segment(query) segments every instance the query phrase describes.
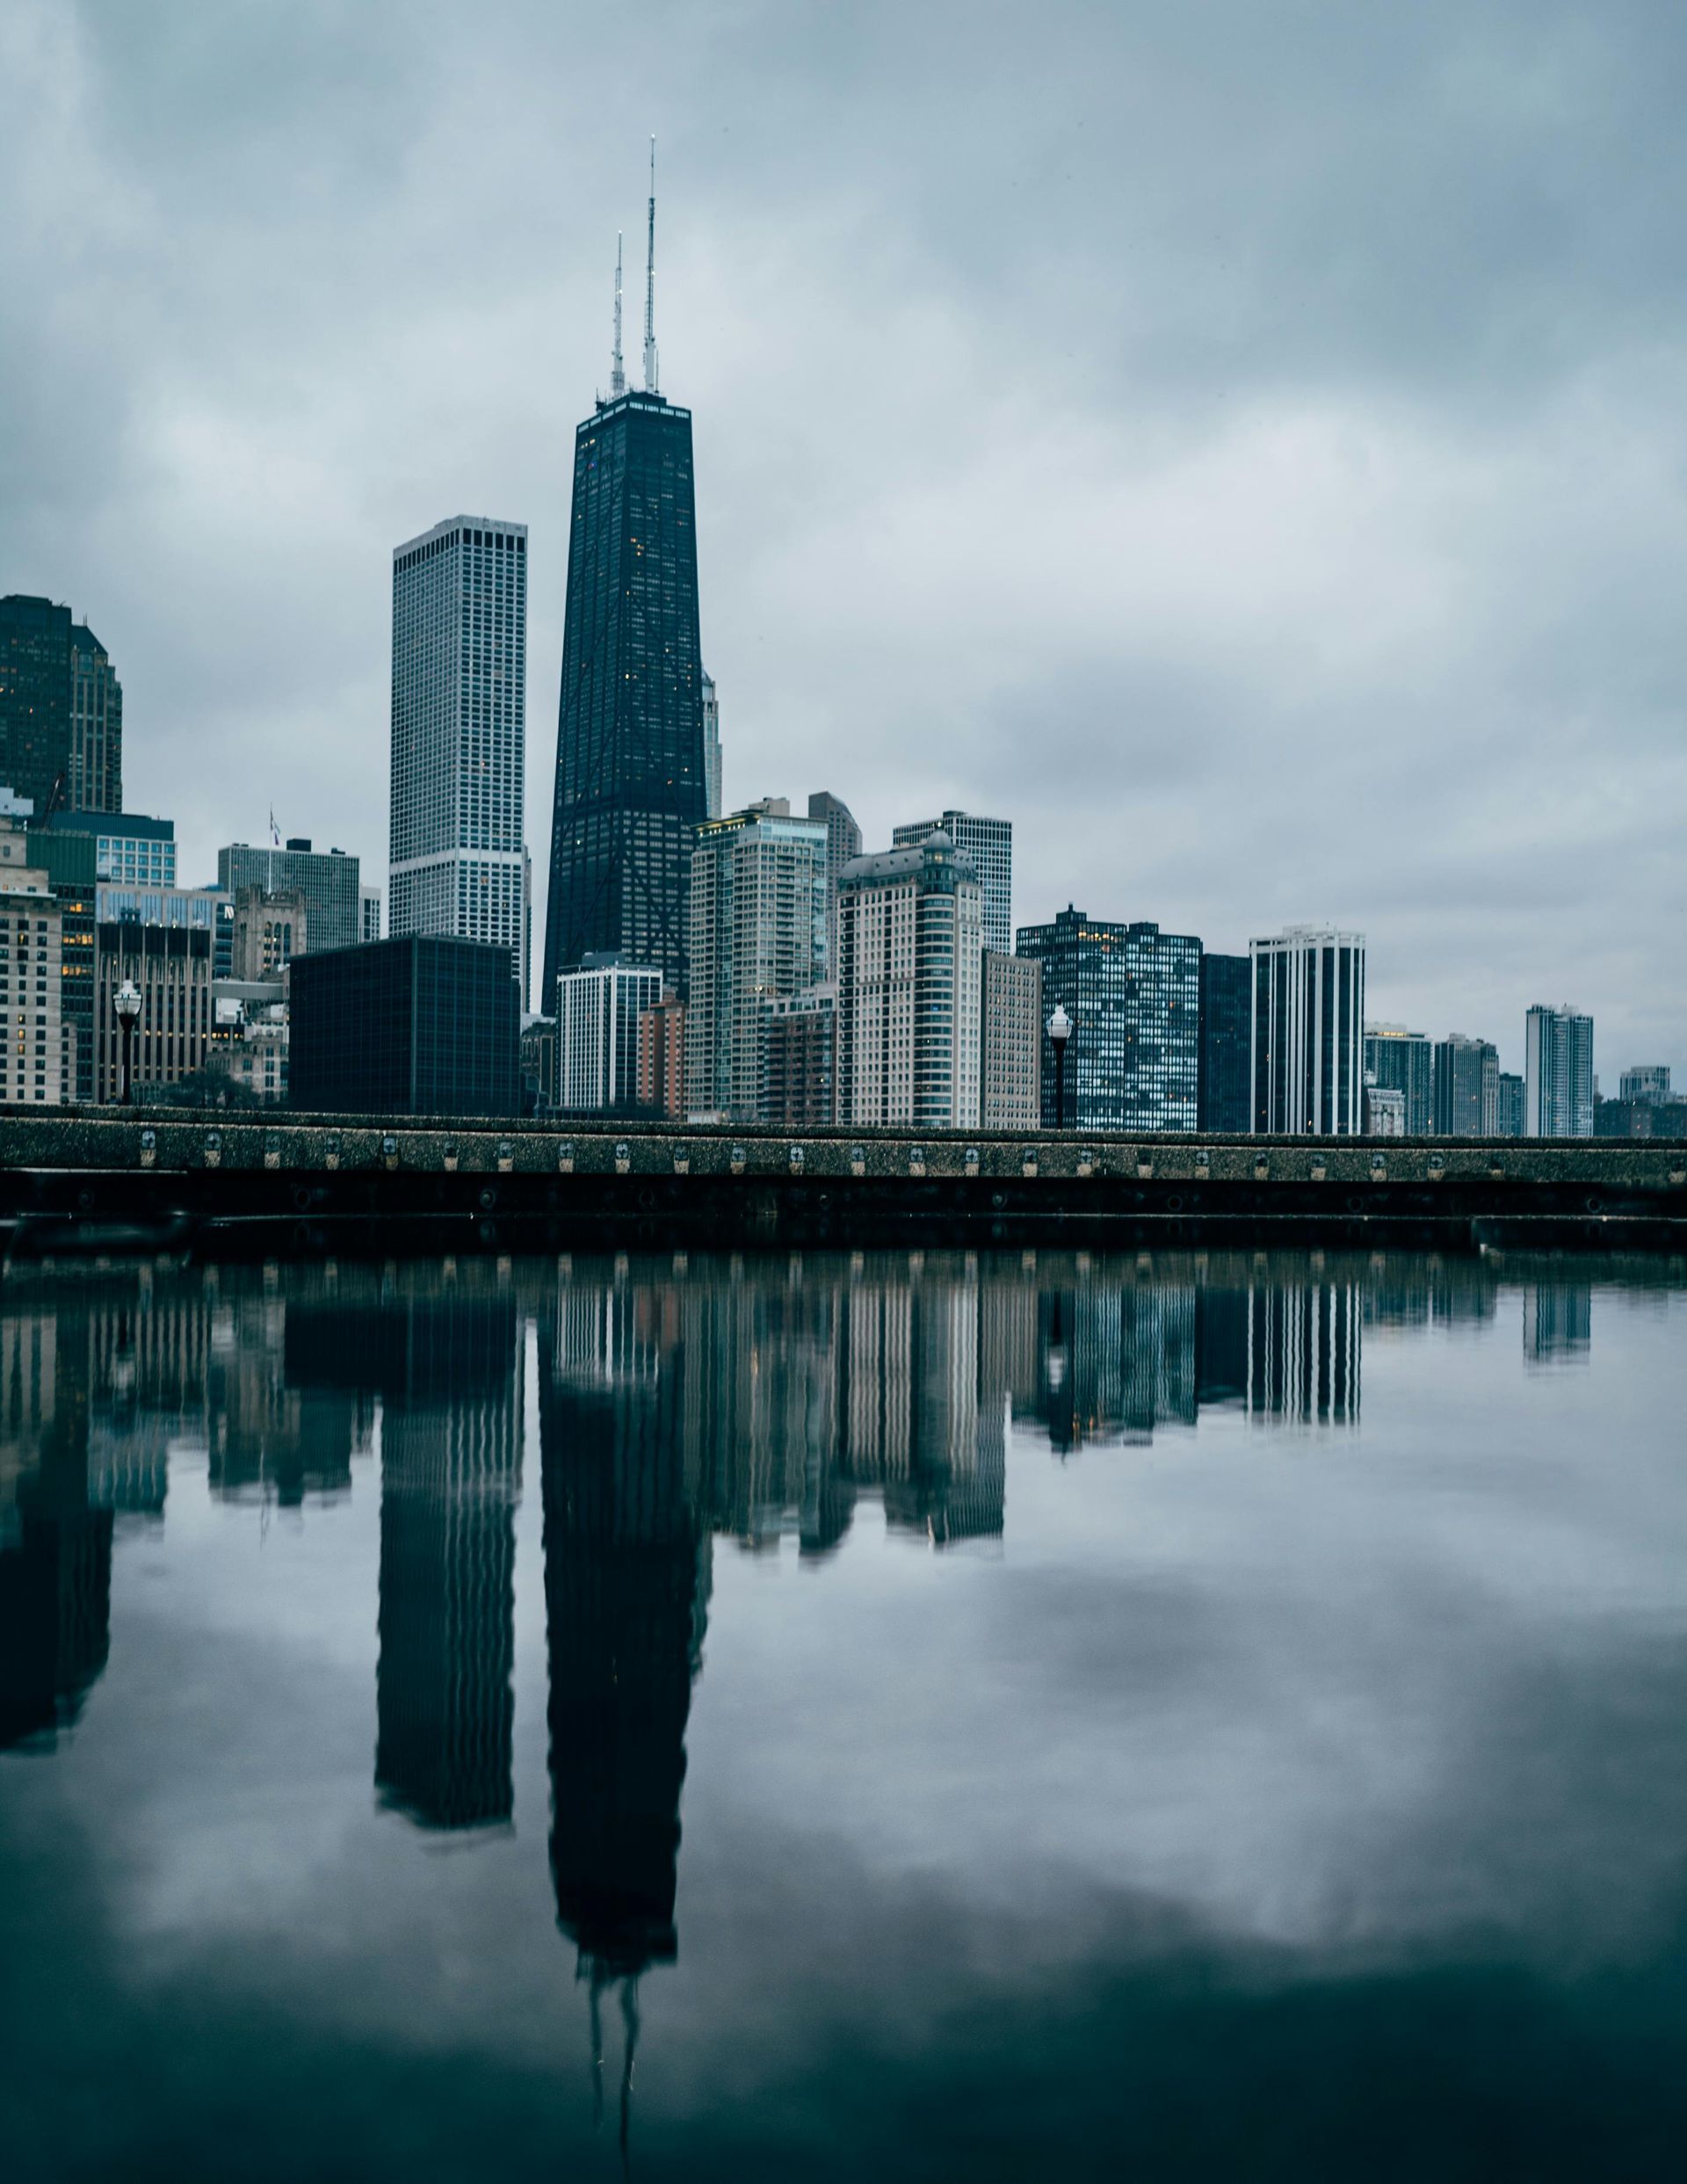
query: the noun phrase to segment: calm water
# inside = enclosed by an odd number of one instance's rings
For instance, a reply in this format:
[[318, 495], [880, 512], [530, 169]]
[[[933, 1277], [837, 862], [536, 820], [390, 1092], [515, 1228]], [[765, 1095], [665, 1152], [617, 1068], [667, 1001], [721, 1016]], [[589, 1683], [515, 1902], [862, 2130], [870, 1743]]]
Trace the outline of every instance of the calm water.
[[1100, 1258], [1012, 1254], [14, 1273], [0, 1287], [0, 2137], [6, 2178], [771, 2177], [1652, 2178], [1677, 2173], [1687, 2105], [1687, 1301], [1681, 1268], [1278, 1254]]

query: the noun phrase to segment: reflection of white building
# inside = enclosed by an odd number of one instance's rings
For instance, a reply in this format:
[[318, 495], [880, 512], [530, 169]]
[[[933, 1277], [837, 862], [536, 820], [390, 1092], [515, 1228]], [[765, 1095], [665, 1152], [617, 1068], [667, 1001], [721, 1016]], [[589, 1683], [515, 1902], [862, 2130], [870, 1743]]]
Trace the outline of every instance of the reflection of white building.
[[1357, 1424], [1360, 1402], [1362, 1300], [1358, 1282], [1319, 1280], [1314, 1274], [1310, 1280], [1262, 1281], [1249, 1292], [1247, 1409], [1253, 1415], [1292, 1423]]

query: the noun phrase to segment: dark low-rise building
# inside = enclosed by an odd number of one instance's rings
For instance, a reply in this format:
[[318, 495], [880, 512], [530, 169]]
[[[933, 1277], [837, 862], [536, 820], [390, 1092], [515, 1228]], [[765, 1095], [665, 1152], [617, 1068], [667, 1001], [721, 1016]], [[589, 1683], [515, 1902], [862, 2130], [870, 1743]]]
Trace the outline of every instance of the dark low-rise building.
[[512, 1115], [519, 1110], [520, 998], [507, 947], [456, 938], [414, 935], [298, 957], [291, 967], [290, 1086], [292, 1106], [309, 1112]]

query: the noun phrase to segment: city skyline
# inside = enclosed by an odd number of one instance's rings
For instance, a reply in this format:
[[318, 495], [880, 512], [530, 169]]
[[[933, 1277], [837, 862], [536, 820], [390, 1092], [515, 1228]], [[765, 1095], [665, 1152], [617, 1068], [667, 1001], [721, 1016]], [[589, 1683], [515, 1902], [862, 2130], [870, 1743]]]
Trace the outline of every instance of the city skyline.
[[[127, 802], [177, 816], [190, 877], [277, 808], [284, 831], [341, 840], [381, 876], [386, 557], [448, 505], [506, 507], [533, 532], [532, 671], [541, 701], [525, 831], [540, 870], [567, 536], [568, 434], [603, 379], [612, 233], [635, 230], [648, 127], [663, 138], [668, 373], [697, 411], [705, 658], [728, 694], [727, 809], [799, 779], [832, 780], [878, 847], [906, 813], [957, 806], [1013, 818], [1021, 921], [1078, 898], [1121, 922], [1148, 917], [1227, 953], [1288, 922], [1326, 921], [1371, 935], [1372, 1003], [1388, 1019], [1495, 1039], [1507, 1070], [1521, 1068], [1523, 1010], [1544, 990], [1593, 1012], [1608, 1065], [1687, 1063], [1669, 931], [1682, 887], [1670, 846], [1683, 801], [1667, 584], [1682, 519], [1644, 480], [1671, 472], [1667, 448], [1639, 460], [1633, 434], [1669, 429], [1633, 362], [1636, 298], [1600, 245], [1604, 221], [1654, 220], [1656, 128], [1644, 42], [1544, 122], [1505, 99], [1526, 36], [1519, 16], [1469, 33], [1468, 64], [1507, 119], [1507, 156], [1547, 175], [1565, 150], [1609, 142], [1606, 98], [1633, 126], [1596, 214], [1554, 248], [1510, 229], [1473, 121], [1436, 97], [1432, 25], [1405, 33], [1387, 71], [1359, 49], [1260, 51], [1262, 108], [1242, 107], [1200, 232], [1174, 120], [1127, 150], [1085, 130], [1081, 76], [1152, 61], [1169, 116], [1228, 99], [1177, 30], [1084, 18], [1020, 54], [1028, 139], [1066, 149], [1038, 209], [1071, 225], [1097, 189], [1133, 273], [1104, 304], [1099, 346], [1072, 337], [1066, 239], [1002, 195], [990, 89], [964, 65], [943, 143], [916, 154], [876, 135], [885, 193], [832, 169], [840, 131], [890, 85], [883, 40], [853, 26], [822, 103], [793, 53], [751, 60], [728, 32], [637, 25], [620, 75], [633, 89], [561, 148], [537, 127], [561, 60], [545, 30], [492, 25], [487, 76], [453, 80], [451, 25], [402, 67], [373, 27], [347, 28], [344, 59], [373, 99], [364, 135], [337, 152], [316, 139], [315, 79], [285, 33], [274, 68], [246, 71], [239, 32], [206, 18], [208, 59], [325, 185], [258, 212], [231, 185], [213, 217], [134, 115], [154, 93], [177, 112], [169, 36], [143, 50], [112, 26], [63, 28], [27, 7], [5, 35], [16, 82], [74, 82], [83, 105], [39, 118], [0, 156], [28, 202], [86, 158], [108, 201], [189, 215], [115, 240], [86, 180], [65, 215], [134, 306], [125, 343], [64, 366], [46, 323], [15, 328], [12, 378], [29, 443], [0, 438], [13, 481], [0, 585], [75, 603], [122, 673]], [[1395, 196], [1389, 278], [1416, 340], [1379, 345], [1397, 316], [1288, 184], [1247, 219], [1249, 167], [1296, 98], [1320, 150], [1367, 203], [1392, 175], [1352, 112], [1430, 134], [1478, 198], [1466, 253], [1449, 265], [1431, 183]], [[545, 163], [517, 208], [465, 169], [373, 181], [369, 219], [312, 272], [321, 220], [395, 113], [401, 84], [442, 127], [498, 89], [517, 100], [505, 135]], [[396, 224], [411, 252], [433, 222], [474, 267], [425, 296], [366, 252]], [[256, 217], [305, 285], [283, 314], [230, 268]], [[853, 235], [895, 198], [886, 264], [853, 290], [811, 234]], [[418, 337], [456, 298], [500, 348], [490, 405], [452, 343]], [[945, 353], [974, 391], [935, 429], [909, 388]], [[1616, 758], [1591, 808], [1543, 792], [1597, 747]], [[1568, 18], [1527, 27], [1531, 64], [1576, 77]], [[195, 308], [167, 328], [132, 284], [175, 279]], [[800, 95], [757, 136], [745, 120], [770, 78]], [[269, 354], [299, 377], [282, 416], [264, 401]], [[1572, 537], [1538, 512], [1573, 501], [1601, 511]], [[1285, 736], [1321, 790], [1292, 807]], [[221, 178], [235, 141], [214, 133], [193, 155]], [[1575, 882], [1542, 894], [1542, 842]], [[1559, 430], [1586, 392], [1600, 432]], [[1524, 337], [1550, 308], [1561, 345]]]

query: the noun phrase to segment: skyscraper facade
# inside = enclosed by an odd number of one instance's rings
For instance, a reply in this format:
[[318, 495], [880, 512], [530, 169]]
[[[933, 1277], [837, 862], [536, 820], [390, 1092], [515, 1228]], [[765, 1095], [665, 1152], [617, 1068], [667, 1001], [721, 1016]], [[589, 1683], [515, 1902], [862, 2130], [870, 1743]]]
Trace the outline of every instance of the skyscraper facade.
[[0, 1044], [0, 1102], [62, 1104], [75, 1090], [68, 1086], [62, 1013], [63, 914], [47, 870], [29, 863], [29, 835], [24, 822], [10, 819], [0, 824], [0, 1019], [7, 1031]]
[[1041, 1112], [1040, 1058], [1043, 1036], [1041, 965], [1031, 957], [1003, 955], [988, 947], [982, 955], [981, 1124], [986, 1128], [1017, 1129], [1039, 1128]]
[[1668, 1102], [1671, 1097], [1671, 1070], [1668, 1065], [1642, 1065], [1622, 1071], [1619, 1082], [1619, 1099], [1625, 1102], [1654, 1105]]
[[971, 863], [980, 881], [983, 909], [983, 946], [1001, 954], [1011, 954], [1013, 948], [1012, 900], [1012, 823], [950, 809], [937, 819], [896, 826], [893, 831], [893, 847], [917, 846], [939, 827], [952, 840], [958, 854]]
[[829, 975], [835, 976], [837, 961], [837, 889], [843, 867], [862, 853], [862, 833], [847, 804], [829, 792], [815, 792], [808, 797], [807, 814], [810, 819], [822, 820], [827, 827], [827, 961]]
[[122, 808], [122, 690], [107, 653], [87, 625], [73, 624], [70, 632], [70, 751], [66, 799], [73, 808], [88, 812], [118, 813]]
[[305, 902], [310, 952], [316, 954], [357, 946], [364, 937], [358, 859], [337, 849], [316, 853], [309, 838], [292, 838], [282, 849], [234, 844], [218, 852], [218, 887], [232, 899], [244, 888], [254, 887], [267, 894], [298, 892]]
[[1521, 1138], [1524, 1134], [1526, 1103], [1524, 1078], [1519, 1074], [1502, 1071], [1498, 1079], [1495, 1135], [1504, 1137]]
[[655, 966], [632, 964], [609, 954], [560, 973], [556, 989], [557, 1066], [556, 1106], [564, 1112], [586, 1112], [632, 1107], [639, 1098], [640, 1018], [661, 1004], [662, 975]]
[[1365, 953], [1363, 935], [1304, 925], [1249, 942], [1254, 979], [1252, 1035], [1253, 1128], [1258, 1134], [1292, 1136], [1360, 1135], [1363, 1126], [1363, 1035]]
[[36, 817], [46, 817], [56, 801], [67, 800], [71, 760], [71, 615], [69, 608], [29, 594], [0, 597], [0, 785], [31, 801]]
[[[1065, 1061], [1066, 1121], [1077, 1128], [1148, 1133], [1195, 1130], [1198, 1114], [1201, 942], [1194, 936], [1166, 934], [1151, 920], [1126, 924], [1097, 920], [1070, 906], [1050, 924], [1019, 929], [1017, 951], [1042, 963], [1044, 1013], [1063, 1006], [1074, 1027]], [[1055, 1083], [1051, 1054], [1045, 1041], [1042, 1096], [1043, 1124], [1053, 1128]]]
[[712, 820], [723, 816], [723, 776], [718, 693], [714, 678], [705, 671], [701, 678], [702, 707], [704, 735], [706, 816]]
[[1433, 1046], [1426, 1035], [1390, 1022], [1366, 1025], [1364, 1038], [1364, 1068], [1379, 1089], [1401, 1092], [1404, 1105], [1404, 1134], [1412, 1136], [1427, 1136], [1436, 1128]]
[[685, 1104], [688, 1112], [720, 1114], [742, 1121], [762, 1118], [766, 1104], [768, 1003], [806, 989], [826, 976], [827, 827], [818, 819], [793, 816], [786, 799], [765, 799], [742, 811], [699, 827], [691, 859], [689, 943], [691, 982], [685, 1016]]
[[1590, 1137], [1593, 1133], [1593, 1019], [1566, 1005], [1556, 1008], [1538, 1005], [1528, 1011], [1525, 1020], [1525, 1136], [1531, 1137]]
[[940, 829], [921, 845], [858, 859], [844, 869], [839, 892], [838, 1034], [838, 1117], [845, 1123], [947, 1128], [977, 1123], [981, 1094], [981, 891], [975, 872]]
[[460, 515], [400, 547], [394, 553], [389, 936], [453, 936], [508, 947], [525, 1005], [528, 981], [528, 880], [524, 834], [527, 531], [524, 524]]
[[1493, 1136], [1498, 1131], [1499, 1073], [1497, 1053], [1492, 1043], [1455, 1034], [1434, 1045], [1434, 1128], [1439, 1136]]
[[684, 998], [687, 975], [686, 919], [692, 830], [707, 820], [710, 782], [705, 751], [691, 415], [652, 389], [627, 391], [599, 405], [576, 432], [543, 985], [550, 995], [559, 970], [592, 953], [614, 952], [659, 967]]
[[1203, 952], [1200, 963], [1199, 1045], [1198, 1118], [1199, 1128], [1207, 1132], [1244, 1134], [1249, 1131], [1250, 1107], [1251, 968], [1249, 957]]

